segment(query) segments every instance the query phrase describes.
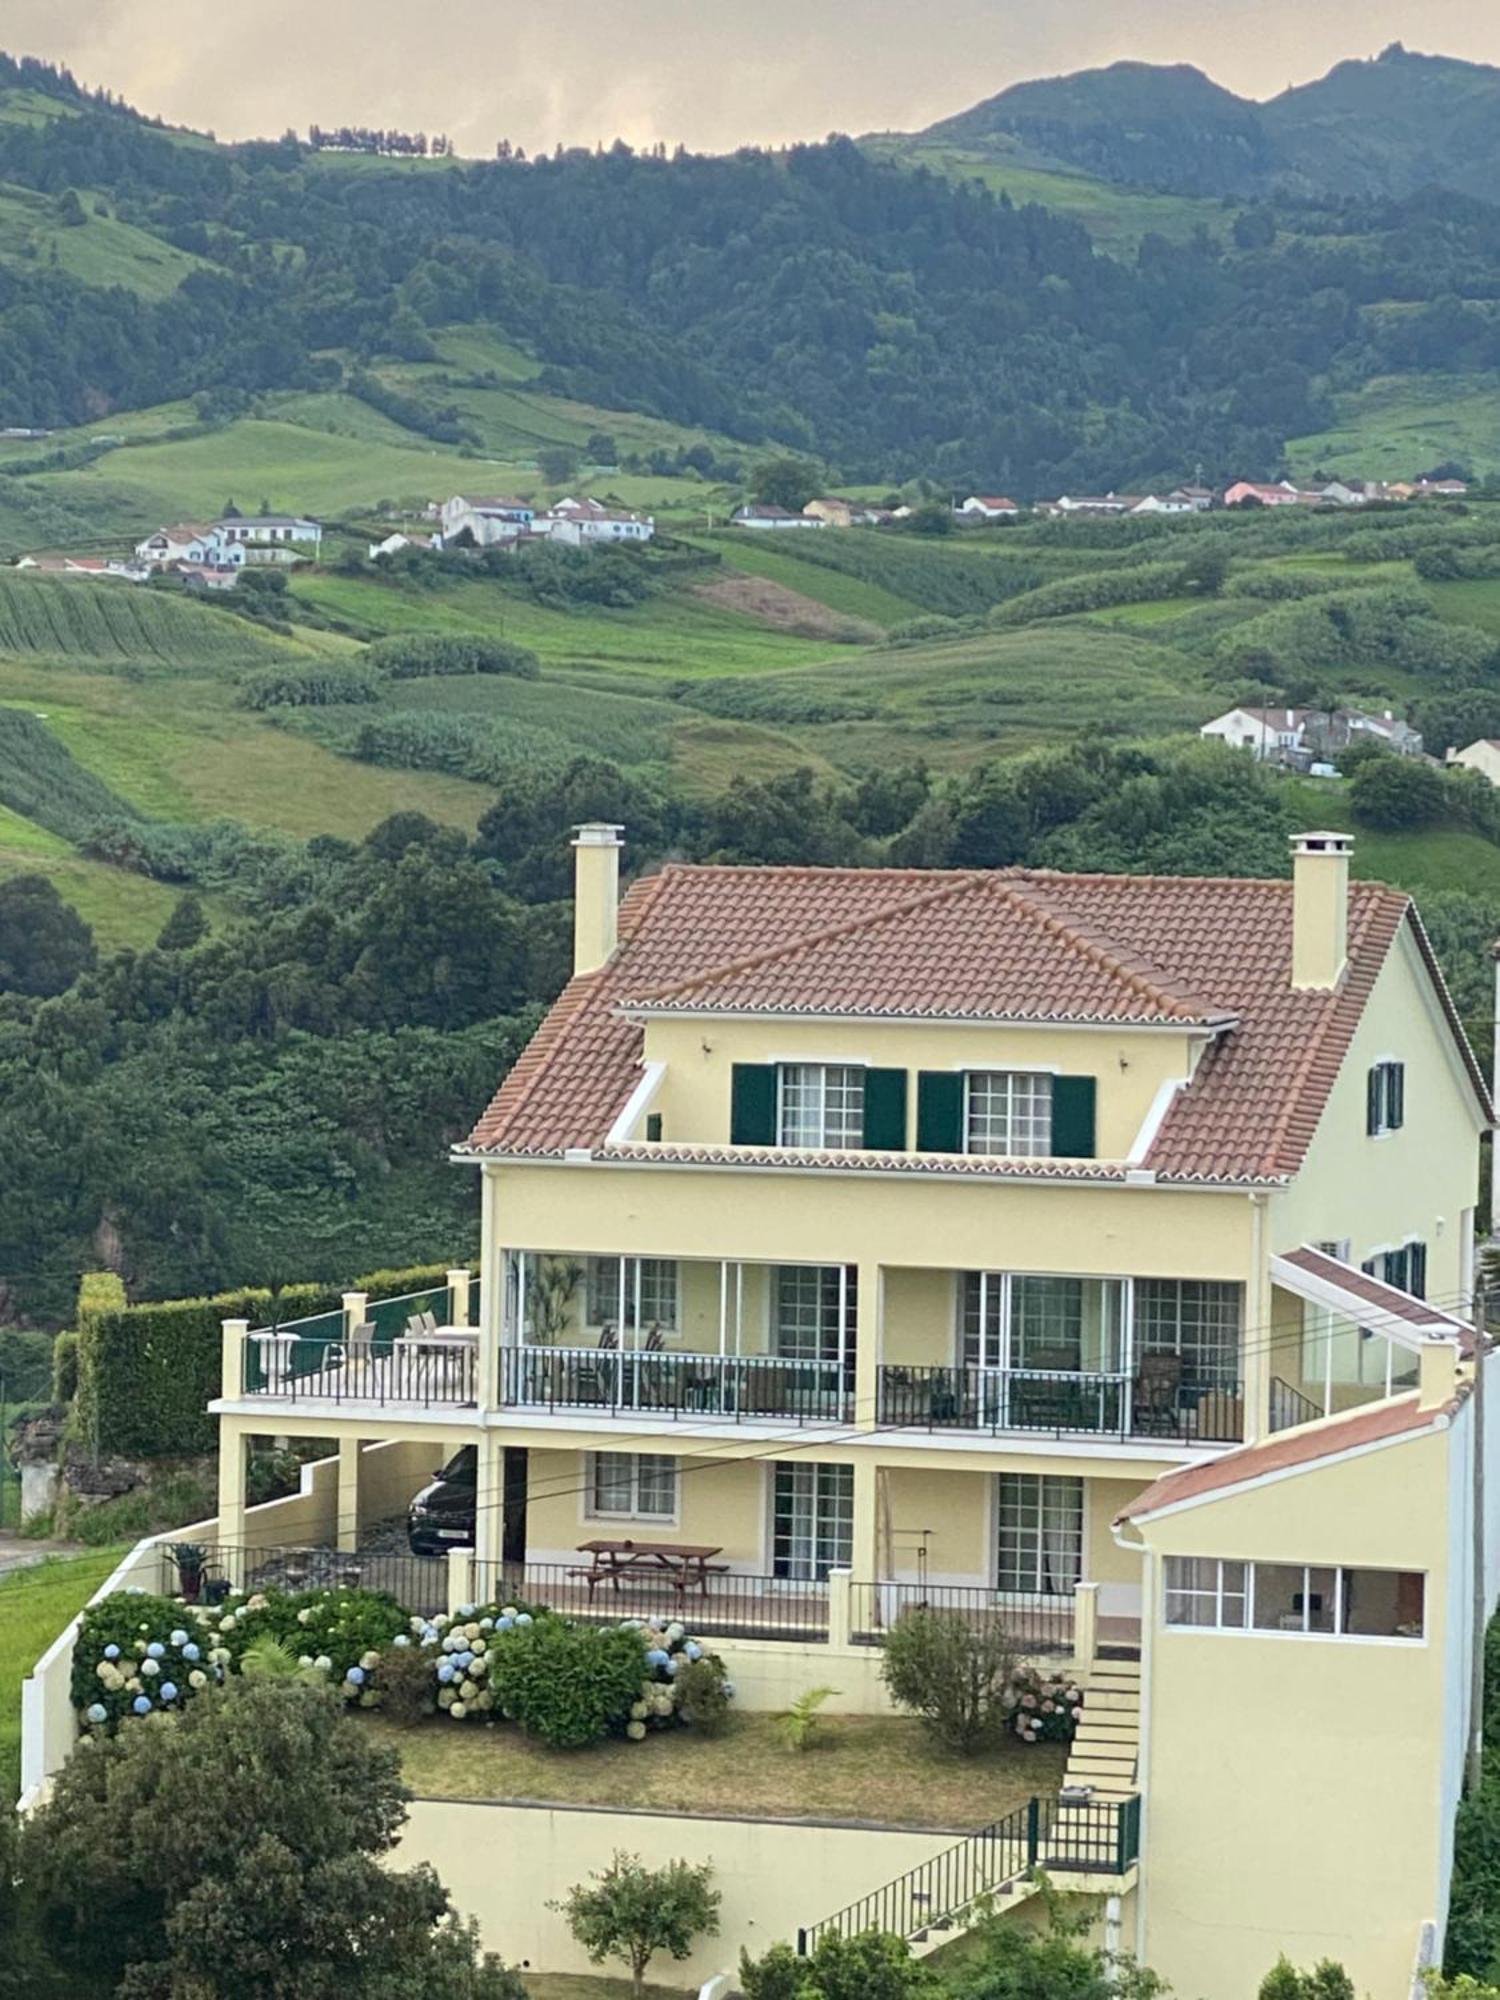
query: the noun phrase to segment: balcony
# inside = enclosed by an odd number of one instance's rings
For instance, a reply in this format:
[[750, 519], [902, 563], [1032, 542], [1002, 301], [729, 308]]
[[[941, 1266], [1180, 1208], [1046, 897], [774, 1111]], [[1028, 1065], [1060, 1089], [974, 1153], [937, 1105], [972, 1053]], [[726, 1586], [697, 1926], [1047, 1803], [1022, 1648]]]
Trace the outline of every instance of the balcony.
[[475, 1408], [478, 1395], [479, 1335], [467, 1322], [475, 1290], [468, 1273], [455, 1270], [449, 1287], [365, 1303], [362, 1294], [348, 1294], [348, 1308], [238, 1334], [238, 1395], [271, 1403], [414, 1409]]
[[1243, 1397], [1238, 1382], [1194, 1382], [1165, 1371], [1122, 1372], [964, 1367], [886, 1366], [879, 1371], [878, 1421], [882, 1427], [993, 1434], [1004, 1433], [1221, 1444], [1238, 1443], [1244, 1435]]
[[585, 1411], [611, 1417], [643, 1415], [749, 1421], [765, 1418], [802, 1423], [848, 1422], [853, 1414], [853, 1358], [823, 1362], [764, 1355], [729, 1355], [573, 1347], [529, 1346], [504, 1350], [501, 1359], [501, 1401], [508, 1407], [542, 1412]]

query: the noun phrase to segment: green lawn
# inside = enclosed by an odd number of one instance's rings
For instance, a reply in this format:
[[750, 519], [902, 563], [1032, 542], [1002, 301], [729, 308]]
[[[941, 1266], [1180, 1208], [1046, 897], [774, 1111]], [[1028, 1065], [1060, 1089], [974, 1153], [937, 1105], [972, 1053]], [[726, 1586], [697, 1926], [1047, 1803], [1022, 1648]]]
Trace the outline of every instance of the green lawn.
[[37, 1660], [119, 1562], [125, 1550], [118, 1545], [74, 1557], [54, 1558], [0, 1578], [0, 1798], [15, 1798], [19, 1788], [20, 1758], [20, 1682]]
[[1469, 465], [1476, 476], [1500, 468], [1500, 374], [1455, 376], [1381, 377], [1336, 398], [1337, 422], [1327, 431], [1290, 440], [1287, 453], [1293, 477], [1303, 477], [1317, 470], [1356, 472], [1365, 477], [1394, 480], [1412, 478], [1445, 460], [1457, 459]]
[[212, 268], [206, 262], [113, 215], [113, 200], [106, 202], [107, 214], [97, 213], [97, 196], [81, 190], [85, 221], [69, 227], [60, 220], [52, 197], [13, 185], [0, 185], [0, 261], [27, 266], [50, 263], [55, 252], [57, 268], [88, 285], [120, 285], [155, 300], [168, 296], [192, 272]]
[[1500, 636], [1500, 578], [1463, 580], [1430, 584], [1427, 587], [1441, 616], [1450, 622], [1470, 625]]
[[821, 1723], [814, 1747], [800, 1754], [784, 1746], [774, 1716], [739, 1713], [720, 1738], [689, 1731], [650, 1736], [642, 1745], [616, 1741], [574, 1753], [549, 1750], [507, 1727], [478, 1730], [436, 1720], [409, 1731], [371, 1723], [400, 1749], [406, 1781], [418, 1796], [539, 1802], [679, 1812], [858, 1821], [965, 1832], [1007, 1813], [1033, 1796], [1056, 1792], [1066, 1759], [1065, 1745], [1024, 1746], [1013, 1740], [989, 1755], [964, 1760], [935, 1747], [919, 1722], [903, 1719], [832, 1717]]
[[1359, 879], [1387, 882], [1419, 897], [1430, 891], [1460, 888], [1474, 894], [1500, 897], [1500, 847], [1462, 827], [1438, 827], [1420, 831], [1384, 833], [1357, 826], [1349, 810], [1346, 787], [1341, 781], [1286, 780], [1286, 788], [1299, 824], [1355, 831], [1352, 873]]

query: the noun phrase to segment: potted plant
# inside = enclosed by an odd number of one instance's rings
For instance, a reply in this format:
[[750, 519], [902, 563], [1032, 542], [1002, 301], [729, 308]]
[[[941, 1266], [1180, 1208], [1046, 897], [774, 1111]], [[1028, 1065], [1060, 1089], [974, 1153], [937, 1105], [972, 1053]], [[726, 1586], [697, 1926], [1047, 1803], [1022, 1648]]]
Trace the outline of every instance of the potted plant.
[[201, 1594], [207, 1558], [204, 1546], [195, 1543], [179, 1542], [170, 1545], [169, 1552], [177, 1567], [179, 1592], [186, 1602], [197, 1602]]

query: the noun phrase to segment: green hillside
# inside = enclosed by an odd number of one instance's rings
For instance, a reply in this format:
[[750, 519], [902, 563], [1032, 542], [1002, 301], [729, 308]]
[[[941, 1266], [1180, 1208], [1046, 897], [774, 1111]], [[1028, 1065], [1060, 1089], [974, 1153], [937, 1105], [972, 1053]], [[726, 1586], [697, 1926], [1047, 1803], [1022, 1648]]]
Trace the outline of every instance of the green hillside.
[[114, 579], [50, 578], [0, 568], [0, 658], [31, 655], [81, 661], [126, 661], [176, 666], [209, 659], [248, 661], [275, 657], [286, 649], [283, 642], [238, 620], [231, 623], [216, 611]]

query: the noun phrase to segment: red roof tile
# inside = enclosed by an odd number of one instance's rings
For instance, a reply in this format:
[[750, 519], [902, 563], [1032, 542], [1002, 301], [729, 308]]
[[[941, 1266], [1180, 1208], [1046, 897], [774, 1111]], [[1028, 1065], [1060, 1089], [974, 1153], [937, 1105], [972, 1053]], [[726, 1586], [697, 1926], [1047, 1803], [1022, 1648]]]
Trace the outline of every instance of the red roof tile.
[[1331, 1419], [1286, 1431], [1208, 1462], [1191, 1465], [1158, 1477], [1115, 1518], [1120, 1521], [1141, 1519], [1186, 1501], [1242, 1486], [1271, 1473], [1315, 1464], [1367, 1444], [1422, 1433], [1450, 1415], [1467, 1393], [1466, 1387], [1451, 1402], [1423, 1409], [1416, 1393], [1364, 1406]]
[[[601, 1149], [638, 1079], [644, 1036], [637, 1014], [666, 1005], [914, 1017], [1020, 1018], [1200, 1026], [1214, 1035], [1189, 1086], [1174, 1101], [1143, 1164], [1163, 1180], [1259, 1183], [1282, 1181], [1299, 1168], [1370, 991], [1401, 927], [1408, 923], [1432, 975], [1486, 1117], [1486, 1091], [1408, 897], [1375, 884], [1351, 885], [1347, 974], [1331, 993], [1291, 988], [1292, 888], [1289, 881], [972, 871], [740, 868], [674, 865], [632, 887], [621, 907], [619, 948], [605, 968], [571, 982], [470, 1136], [470, 1148], [489, 1154], [555, 1157], [572, 1148]], [[1099, 1162], [1046, 1161], [1049, 1177], [1101, 1176]], [[741, 1150], [688, 1148], [707, 1163], [744, 1161]]]

